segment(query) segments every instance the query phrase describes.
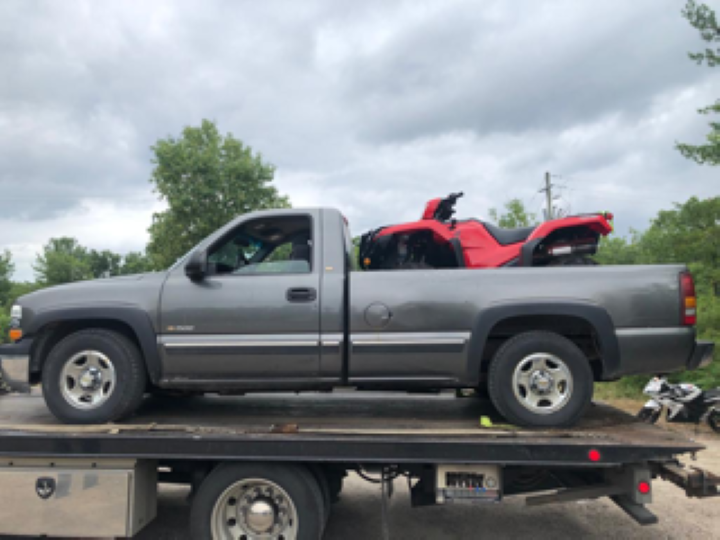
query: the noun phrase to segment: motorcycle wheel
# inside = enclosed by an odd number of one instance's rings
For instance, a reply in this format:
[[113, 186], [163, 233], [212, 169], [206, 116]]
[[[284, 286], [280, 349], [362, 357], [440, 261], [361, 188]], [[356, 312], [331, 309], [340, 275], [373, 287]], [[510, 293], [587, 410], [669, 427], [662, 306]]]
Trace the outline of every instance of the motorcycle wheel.
[[596, 261], [589, 257], [584, 255], [565, 255], [552, 259], [546, 266], [594, 266], [599, 264]]
[[714, 432], [720, 433], [720, 411], [716, 410], [713, 410], [708, 417], [708, 423]]
[[660, 418], [661, 412], [660, 410], [651, 409], [647, 408], [642, 408], [636, 417], [641, 421], [645, 423], [651, 424], [655, 424], [658, 420]]

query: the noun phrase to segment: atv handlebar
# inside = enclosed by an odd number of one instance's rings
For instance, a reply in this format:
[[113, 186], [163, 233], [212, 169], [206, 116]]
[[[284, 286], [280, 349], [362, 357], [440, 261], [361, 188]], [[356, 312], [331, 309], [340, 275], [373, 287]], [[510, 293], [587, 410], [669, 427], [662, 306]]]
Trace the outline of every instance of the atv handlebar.
[[454, 206], [459, 198], [463, 197], [464, 193], [462, 191], [458, 193], [452, 193], [438, 204], [434, 217], [440, 221], [444, 221], [452, 217], [453, 214], [455, 213]]

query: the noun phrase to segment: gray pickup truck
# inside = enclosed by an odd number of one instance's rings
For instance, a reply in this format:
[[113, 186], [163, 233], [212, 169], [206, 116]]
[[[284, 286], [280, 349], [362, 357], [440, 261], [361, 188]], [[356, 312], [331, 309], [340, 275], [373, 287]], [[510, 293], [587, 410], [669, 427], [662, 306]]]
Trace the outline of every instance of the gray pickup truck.
[[0, 347], [3, 378], [17, 389], [41, 382], [45, 399], [51, 411], [65, 423], [102, 423], [131, 415], [147, 393], [174, 391], [190, 393], [241, 393], [255, 391], [321, 391], [343, 386], [371, 389], [426, 391], [447, 388], [486, 388], [495, 406], [510, 422], [528, 426], [570, 426], [580, 418], [592, 399], [594, 381], [614, 380], [629, 374], [654, 374], [701, 367], [711, 361], [714, 344], [696, 341], [693, 281], [683, 265], [651, 266], [425, 270], [353, 272], [351, 235], [340, 211], [325, 209], [260, 211], [239, 217], [200, 243], [194, 250], [165, 272], [76, 283], [44, 290], [19, 298], [11, 313], [17, 342]]

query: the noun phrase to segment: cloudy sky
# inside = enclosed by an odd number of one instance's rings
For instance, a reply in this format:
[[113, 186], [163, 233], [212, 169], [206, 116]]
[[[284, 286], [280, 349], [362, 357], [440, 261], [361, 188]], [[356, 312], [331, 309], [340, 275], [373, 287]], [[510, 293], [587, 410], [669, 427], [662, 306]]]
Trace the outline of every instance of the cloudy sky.
[[544, 171], [551, 171], [562, 188], [562, 203], [575, 212], [613, 209], [620, 232], [645, 225], [658, 210], [690, 196], [717, 196], [719, 171], [684, 160], [673, 148], [675, 141], [702, 142], [708, 128], [696, 109], [720, 97], [720, 71], [694, 65], [686, 53], [703, 47], [698, 35], [681, 16], [682, 0], [536, 1], [368, 1], [282, 2], [178, 1], [50, 2], [5, 0], [0, 7], [0, 248], [12, 249], [17, 265], [16, 279], [32, 279], [33, 256], [51, 236], [72, 235], [89, 247], [125, 252], [144, 248], [152, 212], [162, 207], [150, 191], [151, 144], [207, 117], [260, 152], [277, 167], [277, 186], [297, 206], [336, 205], [348, 216], [355, 234], [374, 226], [418, 218], [426, 199], [460, 190], [467, 194], [458, 207], [460, 217], [487, 216], [488, 209], [516, 196], [538, 211]]

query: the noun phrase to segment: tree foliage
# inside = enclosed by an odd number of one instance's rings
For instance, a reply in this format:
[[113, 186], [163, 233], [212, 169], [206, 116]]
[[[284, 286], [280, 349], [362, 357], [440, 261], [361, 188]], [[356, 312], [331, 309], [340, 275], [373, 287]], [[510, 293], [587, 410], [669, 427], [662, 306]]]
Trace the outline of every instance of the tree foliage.
[[[693, 0], [689, 0], [682, 13], [691, 25], [698, 30], [702, 39], [709, 44], [703, 52], [689, 53], [689, 57], [700, 65], [705, 64], [709, 67], [716, 67], [720, 65], [720, 47], [713, 49], [711, 45], [720, 43], [720, 28], [714, 11], [704, 4], [699, 5]], [[720, 122], [709, 122], [711, 130], [706, 137], [707, 143], [700, 145], [677, 144], [677, 147], [684, 156], [695, 161], [700, 164], [720, 165]], [[720, 98], [715, 103], [697, 110], [699, 114], [708, 115], [720, 113]]]
[[527, 211], [523, 203], [520, 199], [515, 198], [508, 201], [504, 204], [505, 213], [499, 214], [496, 208], [489, 209], [489, 217], [501, 227], [510, 229], [515, 228], [528, 227], [537, 224], [537, 219], [535, 214]]
[[42, 253], [37, 255], [34, 267], [37, 281], [44, 286], [51, 286], [83, 280], [146, 272], [150, 270], [152, 266], [148, 257], [140, 252], [131, 252], [124, 256], [108, 250], [99, 251], [95, 250], [89, 250], [80, 244], [77, 239], [67, 237], [51, 238], [44, 247]]
[[0, 254], [0, 306], [5, 305], [8, 301], [9, 295], [12, 287], [12, 283], [11, 279], [14, 272], [14, 265], [12, 261], [12, 256], [9, 250], [4, 250], [4, 252]]
[[33, 268], [36, 274], [36, 280], [46, 286], [50, 286], [88, 279], [92, 277], [90, 261], [87, 249], [81, 246], [76, 239], [68, 237], [52, 238], [43, 248], [42, 253], [38, 254]]
[[178, 140], [172, 137], [159, 140], [152, 148], [155, 154], [153, 162], [155, 166], [151, 180], [160, 198], [168, 203], [168, 210], [153, 215], [153, 222], [149, 230], [151, 237], [147, 250], [157, 268], [167, 268], [201, 240], [237, 216], [255, 210], [290, 206], [288, 199], [280, 195], [272, 184], [275, 168], [263, 161], [262, 157], [230, 134], [222, 136], [213, 122], [204, 119], [200, 127], [186, 127]]

